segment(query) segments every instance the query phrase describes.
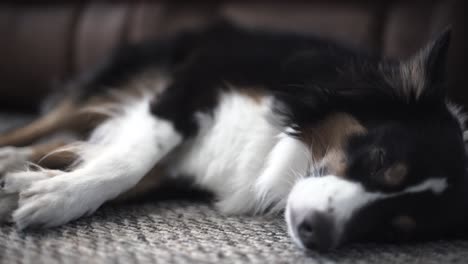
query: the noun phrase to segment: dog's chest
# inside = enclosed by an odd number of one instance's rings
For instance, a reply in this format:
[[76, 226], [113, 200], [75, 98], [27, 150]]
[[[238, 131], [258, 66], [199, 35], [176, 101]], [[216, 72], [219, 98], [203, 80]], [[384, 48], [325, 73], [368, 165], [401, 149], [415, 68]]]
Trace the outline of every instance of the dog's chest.
[[256, 99], [240, 93], [230, 92], [222, 95], [218, 105], [212, 114], [197, 113], [197, 117], [201, 130], [194, 139], [187, 143], [177, 152], [175, 160], [170, 166], [176, 174], [191, 175], [197, 184], [215, 193], [221, 202], [225, 199], [231, 199], [233, 204], [244, 203], [244, 205], [254, 202], [252, 190], [257, 179], [263, 169], [269, 153], [278, 141], [279, 130], [273, 126], [265, 119], [265, 115], [270, 111], [267, 99]]

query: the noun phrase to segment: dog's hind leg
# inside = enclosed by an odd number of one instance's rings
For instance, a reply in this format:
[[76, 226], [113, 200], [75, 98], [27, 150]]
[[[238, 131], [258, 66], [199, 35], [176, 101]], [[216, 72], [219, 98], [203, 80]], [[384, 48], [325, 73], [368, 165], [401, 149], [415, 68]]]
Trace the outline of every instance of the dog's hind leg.
[[56, 150], [68, 144], [69, 140], [52, 140], [51, 142], [35, 144], [34, 145], [23, 147], [6, 147], [0, 148], [0, 176], [11, 171], [24, 169], [29, 164], [35, 164], [41, 167], [52, 169], [60, 169], [65, 168], [73, 162], [75, 155], [70, 152], [60, 152], [60, 155], [52, 153]]
[[164, 183], [164, 176], [168, 175], [163, 165], [158, 164], [150, 170], [135, 186], [134, 186], [127, 191], [119, 195], [119, 196], [112, 200], [112, 202], [118, 203], [130, 201], [140, 199], [138, 198], [144, 197], [150, 193], [158, 190], [158, 188], [162, 187]]
[[[31, 226], [56, 226], [93, 212], [105, 202], [113, 199], [132, 188], [163, 158], [174, 148], [181, 143], [183, 138], [174, 128], [171, 121], [153, 116], [150, 111], [150, 98], [145, 98], [124, 107], [120, 114], [107, 120], [95, 129], [88, 141], [77, 147], [76, 154], [80, 156], [78, 164], [72, 171], [61, 171], [41, 170], [37, 172], [29, 172], [9, 173], [2, 178], [0, 194], [18, 194], [17, 208], [12, 215], [12, 220], [20, 230]], [[37, 178], [29, 186], [25, 187], [15, 185], [15, 178], [28, 177]]]
[[[26, 147], [5, 147], [0, 149], [0, 170], [1, 174], [0, 178], [10, 171], [9, 182], [7, 183], [6, 178], [0, 179], [0, 189], [4, 188], [0, 193], [0, 222], [6, 220], [11, 220], [11, 214], [13, 210], [17, 208], [18, 198], [18, 194], [21, 190], [29, 187], [33, 182], [45, 179], [57, 175], [60, 171], [51, 169], [61, 168], [65, 168], [71, 164], [77, 156], [71, 152], [63, 151], [55, 153], [55, 151], [66, 145], [68, 141], [50, 141], [52, 142], [34, 145]], [[22, 172], [10, 173], [16, 170], [23, 170]], [[5, 188], [6, 183], [11, 188]], [[48, 168], [48, 170], [41, 169]]]
[[64, 129], [70, 124], [70, 120], [76, 111], [76, 105], [70, 100], [65, 100], [48, 113], [23, 127], [10, 131], [0, 135], [0, 146], [26, 146], [46, 136]]

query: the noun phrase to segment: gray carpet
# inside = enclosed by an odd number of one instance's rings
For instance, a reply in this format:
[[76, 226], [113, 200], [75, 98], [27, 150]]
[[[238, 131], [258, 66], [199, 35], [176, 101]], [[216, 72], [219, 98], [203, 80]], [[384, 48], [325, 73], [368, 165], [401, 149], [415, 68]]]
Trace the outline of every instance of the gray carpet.
[[457, 241], [447, 242], [437, 242], [403, 246], [381, 245], [354, 245], [326, 254], [311, 253], [307, 254], [301, 252], [290, 242], [282, 219], [270, 219], [246, 217], [224, 217], [207, 205], [179, 202], [147, 203], [136, 205], [107, 206], [94, 215], [59, 228], [45, 230], [18, 232], [10, 226], [0, 227], [0, 255], [3, 263], [156, 263], [351, 263], [468, 263], [468, 242]]
[[[408, 245], [378, 245], [368, 244], [348, 246], [327, 254], [301, 252], [289, 241], [283, 218], [237, 217], [227, 217], [219, 214], [208, 205], [201, 203], [179, 202], [155, 202], [149, 200], [139, 204], [111, 205], [105, 206], [94, 215], [74, 222], [62, 227], [44, 230], [18, 232], [11, 226], [0, 226], [0, 264], [19, 263], [49, 264], [58, 263], [236, 263], [425, 263], [468, 263], [468, 241], [445, 241]], [[0, 115], [1, 126], [11, 126], [21, 123], [23, 119], [14, 118], [10, 115]]]

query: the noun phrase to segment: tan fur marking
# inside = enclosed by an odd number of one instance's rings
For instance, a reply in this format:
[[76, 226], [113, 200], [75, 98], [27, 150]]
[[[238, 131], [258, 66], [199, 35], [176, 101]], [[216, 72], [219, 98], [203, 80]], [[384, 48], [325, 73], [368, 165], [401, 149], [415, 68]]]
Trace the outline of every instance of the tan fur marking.
[[254, 100], [255, 102], [260, 104], [265, 96], [265, 91], [263, 87], [237, 87], [237, 89], [241, 94], [245, 95], [250, 98]]
[[59, 131], [69, 124], [70, 116], [73, 116], [76, 110], [76, 106], [71, 100], [65, 100], [57, 107], [49, 113], [27, 125], [26, 126], [6, 133], [0, 136], [0, 146], [24, 146], [52, 133]]
[[407, 175], [408, 170], [407, 169], [406, 165], [405, 165], [401, 163], [397, 163], [389, 168], [384, 172], [384, 178], [385, 184], [392, 186], [396, 186], [401, 184], [403, 182]]
[[142, 180], [135, 186], [126, 192], [120, 195], [112, 201], [117, 202], [121, 202], [137, 198], [142, 196], [148, 193], [148, 192], [156, 190], [162, 183], [162, 177], [164, 177], [166, 171], [163, 165], [156, 165], [150, 172], [146, 174]]
[[79, 117], [77, 121], [81, 121], [81, 123], [77, 123], [78, 128], [92, 129], [97, 125], [114, 114], [118, 114], [121, 109], [122, 105], [133, 99], [143, 97], [149, 92], [157, 98], [170, 83], [170, 79], [162, 72], [156, 69], [151, 69], [139, 74], [130, 80], [122, 84], [114, 89], [110, 89], [107, 93], [97, 95], [90, 98], [80, 106], [78, 113], [79, 113]]
[[335, 149], [337, 148], [330, 150], [324, 155], [323, 160], [326, 165], [327, 170], [328, 174], [332, 174], [338, 176], [344, 176], [347, 166], [346, 159], [341, 149]]
[[251, 98], [257, 103], [261, 103], [262, 99], [263, 99], [264, 95], [263, 91], [257, 90], [243, 90], [241, 92]]
[[60, 131], [67, 130], [85, 134], [109, 117], [105, 114], [101, 112], [92, 110], [105, 108], [107, 106], [112, 105], [116, 106], [125, 101], [125, 99], [138, 97], [142, 95], [147, 91], [158, 94], [167, 86], [166, 84], [170, 81], [165, 74], [156, 69], [151, 69], [140, 74], [108, 93], [95, 95], [84, 102], [77, 102], [68, 97], [48, 113], [25, 126], [0, 135], [0, 146], [25, 146], [31, 144], [44, 137]]
[[343, 176], [346, 169], [346, 160], [342, 148], [344, 144], [350, 135], [365, 133], [366, 129], [354, 118], [350, 115], [345, 113], [334, 113], [329, 116], [318, 125], [305, 130], [302, 134], [302, 140], [311, 147], [313, 157], [316, 162], [322, 160], [325, 162], [328, 172], [329, 173], [339, 176]]
[[68, 151], [59, 151], [54, 154], [54, 151], [58, 150], [62, 147], [66, 146], [69, 142], [61, 141], [55, 141], [50, 143], [40, 144], [32, 146], [32, 153], [30, 161], [38, 164], [39, 166], [50, 169], [64, 169], [71, 165], [78, 155]]

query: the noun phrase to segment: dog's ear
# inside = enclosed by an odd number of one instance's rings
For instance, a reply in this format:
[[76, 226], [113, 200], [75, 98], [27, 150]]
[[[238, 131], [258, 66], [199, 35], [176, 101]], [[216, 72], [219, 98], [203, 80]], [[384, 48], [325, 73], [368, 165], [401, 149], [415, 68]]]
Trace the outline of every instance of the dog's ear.
[[448, 53], [451, 35], [451, 29], [447, 28], [434, 40], [407, 61], [401, 64], [401, 71], [403, 80], [409, 83], [410, 87], [407, 88], [413, 89], [413, 94], [418, 100], [418, 97], [435, 98], [443, 99], [445, 94], [445, 85], [443, 85], [446, 79], [446, 70]]
[[440, 36], [426, 47], [427, 51], [423, 50], [421, 56], [426, 56], [425, 60], [426, 62], [426, 73], [430, 83], [433, 84], [439, 83], [444, 81], [446, 77], [446, 68], [448, 52], [450, 43], [451, 35], [451, 29], [447, 28]]

